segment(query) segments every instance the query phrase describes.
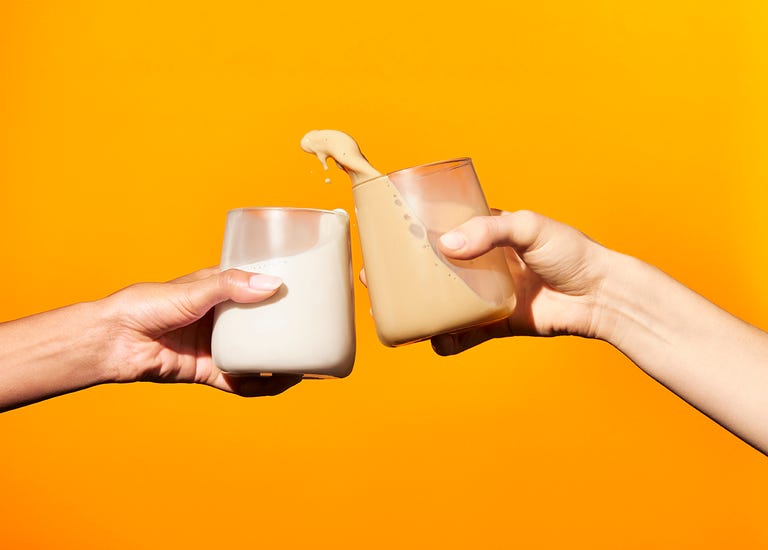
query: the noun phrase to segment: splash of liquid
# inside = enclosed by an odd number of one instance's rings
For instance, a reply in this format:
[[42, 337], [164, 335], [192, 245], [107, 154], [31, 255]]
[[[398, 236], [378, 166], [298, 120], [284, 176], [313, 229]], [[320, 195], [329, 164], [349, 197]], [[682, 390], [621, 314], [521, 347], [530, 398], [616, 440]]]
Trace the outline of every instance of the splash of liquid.
[[346, 133], [336, 130], [313, 130], [304, 135], [301, 141], [301, 148], [306, 152], [317, 155], [325, 170], [328, 170], [327, 158], [332, 158], [349, 176], [353, 185], [382, 175], [367, 160], [361, 151], [356, 141]]

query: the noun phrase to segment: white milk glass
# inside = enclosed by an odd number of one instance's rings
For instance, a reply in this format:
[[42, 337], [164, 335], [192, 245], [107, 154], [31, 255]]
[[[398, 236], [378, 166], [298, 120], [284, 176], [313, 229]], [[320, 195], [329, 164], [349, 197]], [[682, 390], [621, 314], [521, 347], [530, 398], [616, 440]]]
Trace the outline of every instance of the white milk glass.
[[352, 371], [355, 355], [355, 336], [349, 217], [342, 209], [332, 211], [296, 208], [238, 208], [228, 213], [220, 269], [232, 268], [278, 276], [284, 281], [276, 294], [265, 302], [253, 304], [222, 303], [215, 308], [212, 342], [213, 362], [225, 372], [232, 374], [302, 374], [306, 378], [345, 377]]

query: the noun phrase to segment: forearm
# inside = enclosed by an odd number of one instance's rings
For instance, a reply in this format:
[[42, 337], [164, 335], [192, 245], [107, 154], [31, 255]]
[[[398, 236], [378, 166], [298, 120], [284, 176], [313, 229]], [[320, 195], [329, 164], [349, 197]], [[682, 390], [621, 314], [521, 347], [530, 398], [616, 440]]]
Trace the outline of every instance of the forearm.
[[116, 378], [108, 366], [109, 343], [108, 324], [102, 313], [100, 302], [78, 304], [0, 324], [0, 411], [8, 410], [19, 406], [109, 381]]
[[599, 337], [613, 344], [648, 374], [719, 423], [764, 452], [768, 451], [768, 334], [736, 318], [655, 268], [628, 256], [611, 253], [609, 273], [601, 290]]

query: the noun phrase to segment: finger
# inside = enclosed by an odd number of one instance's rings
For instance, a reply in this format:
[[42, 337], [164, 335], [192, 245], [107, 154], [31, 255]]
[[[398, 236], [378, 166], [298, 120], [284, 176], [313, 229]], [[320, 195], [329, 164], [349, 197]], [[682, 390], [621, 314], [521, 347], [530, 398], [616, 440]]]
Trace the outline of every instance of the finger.
[[493, 338], [493, 336], [482, 326], [482, 328], [474, 329], [461, 333], [449, 334], [444, 334], [436, 336], [431, 339], [433, 349], [439, 356], [449, 356], [458, 354]]
[[184, 283], [197, 281], [211, 276], [219, 272], [219, 266], [210, 266], [182, 276], [176, 278], [168, 281], [170, 283]]
[[235, 269], [230, 269], [225, 271], [216, 273], [200, 280], [179, 285], [172, 291], [180, 292], [184, 307], [197, 317], [201, 317], [214, 306], [227, 300], [231, 300], [240, 303], [255, 303], [265, 300], [274, 294], [282, 284], [281, 279], [270, 275], [251, 273]]
[[430, 340], [434, 351], [439, 355], [444, 356], [449, 356], [458, 354], [492, 339], [510, 336], [509, 326], [507, 320], [505, 319], [495, 323], [458, 333], [446, 334], [437, 335]]
[[[366, 288], [368, 287], [367, 283], [367, 279], [364, 267], [363, 269], [360, 270], [359, 274], [359, 278], [361, 282]], [[372, 309], [373, 308], [369, 309], [369, 315], [373, 316]]]
[[216, 383], [212, 384], [213, 386], [233, 393], [245, 397], [252, 397], [275, 396], [298, 384], [302, 379], [302, 375], [297, 375], [283, 374], [268, 376], [228, 375], [222, 373]]
[[539, 214], [528, 211], [519, 211], [511, 213], [503, 212], [499, 215], [475, 217], [469, 220], [455, 229], [441, 236], [439, 240], [439, 245], [443, 253], [451, 257], [459, 259], [470, 259], [481, 255], [496, 247], [505, 246], [510, 246], [520, 251], [525, 251], [535, 246], [540, 241], [542, 233], [546, 230], [551, 220]]

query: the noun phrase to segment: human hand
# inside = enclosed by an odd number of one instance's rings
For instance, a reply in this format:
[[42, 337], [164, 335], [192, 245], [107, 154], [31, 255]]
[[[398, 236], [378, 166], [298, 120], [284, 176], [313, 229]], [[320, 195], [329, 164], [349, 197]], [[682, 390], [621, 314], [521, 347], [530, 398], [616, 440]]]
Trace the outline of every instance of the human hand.
[[214, 365], [210, 347], [214, 305], [229, 300], [242, 303], [255, 303], [263, 301], [273, 295], [281, 285], [281, 279], [267, 275], [249, 273], [233, 269], [221, 272], [216, 268], [208, 268], [166, 283], [142, 283], [130, 286], [104, 299], [113, 342], [108, 360], [116, 374], [116, 382], [140, 381], [198, 383], [247, 397], [279, 394], [300, 381], [301, 375], [277, 375], [269, 377], [227, 375]]
[[509, 267], [515, 282], [517, 303], [513, 314], [508, 318], [489, 325], [453, 334], [438, 335], [432, 339], [433, 348], [439, 355], [453, 355], [490, 339], [518, 335], [549, 336], [568, 334], [589, 337], [597, 337], [601, 310], [598, 297], [608, 269], [606, 258], [609, 251], [574, 228], [530, 211], [504, 212], [498, 211], [498, 215], [473, 218], [440, 238], [440, 249], [447, 257], [466, 260], [479, 256], [496, 247], [504, 247]]
[[531, 212], [520, 211], [473, 219], [441, 237], [440, 246], [445, 255], [457, 259], [471, 259], [495, 247], [504, 247], [516, 285], [517, 305], [511, 317], [495, 324], [455, 334], [435, 336], [432, 341], [434, 349], [441, 355], [456, 354], [491, 338], [519, 335], [551, 336], [565, 334], [600, 338], [613, 345], [645, 372], [702, 412], [764, 453], [768, 454], [768, 409], [765, 405], [768, 388], [768, 334], [725, 311], [658, 269], [638, 259], [605, 248], [571, 227]]
[[613, 345], [646, 373], [705, 414], [762, 452], [768, 454], [768, 415], [764, 400], [768, 389], [766, 370], [768, 351], [768, 334], [725, 311], [655, 267], [640, 260], [603, 247], [572, 227], [529, 211], [517, 212], [473, 218], [440, 238], [440, 249], [449, 258], [472, 259], [496, 247], [503, 247], [516, 285], [516, 308], [510, 317], [496, 323], [458, 333], [438, 335], [432, 339], [432, 346], [439, 355], [453, 355], [493, 338], [521, 335], [550, 336], [565, 334], [599, 338]]

